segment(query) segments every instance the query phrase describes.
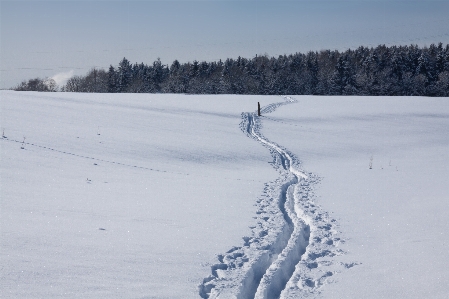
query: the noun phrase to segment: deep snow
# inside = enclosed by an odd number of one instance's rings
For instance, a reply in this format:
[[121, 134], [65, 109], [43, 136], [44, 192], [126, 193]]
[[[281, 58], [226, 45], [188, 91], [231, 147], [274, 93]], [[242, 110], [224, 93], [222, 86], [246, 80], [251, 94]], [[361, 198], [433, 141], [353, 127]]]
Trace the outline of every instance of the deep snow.
[[[2, 256], [1, 287], [3, 297], [72, 297], [97, 298], [101, 295], [118, 298], [154, 297], [159, 298], [199, 298], [197, 285], [210, 273], [209, 264], [213, 262], [216, 254], [242, 242], [241, 237], [248, 233], [255, 210], [253, 205], [266, 180], [277, 177], [266, 164], [271, 158], [268, 152], [240, 132], [241, 112], [253, 109], [257, 98], [168, 95], [101, 95], [50, 93], [26, 93], [1, 91], [1, 126], [9, 140], [1, 140], [1, 252]], [[10, 140], [22, 141], [24, 135], [27, 143], [22, 151], [21, 145]]]
[[[320, 177], [321, 181], [316, 191], [318, 197], [316, 201], [337, 220], [346, 242], [339, 247], [347, 253], [330, 259], [336, 265], [357, 262], [357, 266], [333, 276], [328, 282], [336, 282], [322, 288], [320, 298], [447, 298], [449, 279], [449, 244], [448, 240], [449, 216], [449, 98], [399, 97], [297, 97], [300, 102], [285, 109], [281, 108], [263, 118], [263, 132], [265, 136], [283, 145], [300, 158], [304, 168]], [[373, 168], [369, 169], [371, 156]]]
[[[273, 96], [230, 96], [42, 93], [1, 91], [1, 126], [6, 137], [1, 139], [1, 293], [4, 298], [78, 297], [89, 298], [198, 298], [206, 296], [246, 298], [244, 283], [259, 298], [270, 298], [270, 292], [284, 298], [318, 297], [323, 298], [424, 298], [445, 298], [449, 277], [448, 243], [446, 239], [449, 215], [449, 107], [447, 98], [379, 97], [324, 97], [296, 96], [292, 99]], [[256, 283], [248, 280], [248, 268], [262, 271]], [[258, 101], [266, 108], [261, 118], [253, 116]], [[264, 266], [259, 259], [264, 256], [268, 257]], [[368, 167], [373, 156], [373, 170]]]

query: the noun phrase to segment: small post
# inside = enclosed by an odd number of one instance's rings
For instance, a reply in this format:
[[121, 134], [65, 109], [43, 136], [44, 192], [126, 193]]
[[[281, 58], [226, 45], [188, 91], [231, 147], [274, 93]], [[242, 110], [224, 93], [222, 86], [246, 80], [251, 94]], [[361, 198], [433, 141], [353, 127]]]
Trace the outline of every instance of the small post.
[[260, 106], [260, 102], [258, 102], [258, 116], [261, 116]]
[[21, 147], [21, 149], [26, 149], [24, 147], [25, 143], [24, 143], [26, 138], [24, 135]]

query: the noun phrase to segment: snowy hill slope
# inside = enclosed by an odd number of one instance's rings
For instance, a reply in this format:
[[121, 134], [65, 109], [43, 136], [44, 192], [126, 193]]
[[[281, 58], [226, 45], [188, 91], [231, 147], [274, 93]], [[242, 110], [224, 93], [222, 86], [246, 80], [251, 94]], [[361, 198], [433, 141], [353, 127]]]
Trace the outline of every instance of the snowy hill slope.
[[[338, 247], [346, 253], [329, 259], [334, 265], [350, 265], [354, 262], [359, 264], [347, 271], [341, 271], [327, 280], [328, 285], [321, 288], [319, 298], [447, 298], [449, 279], [449, 246], [447, 230], [449, 226], [449, 98], [397, 97], [297, 97], [300, 102], [285, 109], [280, 109], [262, 118], [262, 131], [266, 137], [279, 143], [301, 158], [303, 168], [322, 178], [315, 192], [318, 197], [315, 201], [337, 221], [346, 242]], [[317, 268], [310, 271], [309, 275], [315, 276]], [[372, 169], [368, 168], [372, 157]]]
[[[1, 288], [3, 298], [39, 298], [43, 297], [92, 298], [250, 298], [355, 297], [372, 298], [423, 297], [444, 298], [445, 285], [449, 284], [448, 245], [444, 236], [448, 224], [449, 172], [449, 107], [446, 99], [406, 98], [231, 96], [42, 93], [1, 91], [1, 127], [6, 131], [1, 141]], [[260, 118], [253, 113], [259, 100], [264, 108]], [[368, 168], [371, 156], [373, 169]]]
[[[241, 112], [255, 109], [258, 98], [165, 95], [90, 95], [86, 94], [1, 92], [1, 125], [8, 139], [1, 141], [1, 250], [2, 269], [1, 286], [3, 298], [77, 297], [96, 298], [102, 294], [115, 298], [152, 296], [158, 298], [199, 298], [197, 286], [210, 271], [209, 263], [213, 262], [217, 253], [242, 242], [241, 237], [249, 232], [248, 226], [253, 224], [255, 198], [263, 188], [265, 180], [277, 177], [266, 163], [271, 160], [270, 154], [240, 132]], [[26, 143], [22, 151], [20, 143], [24, 135]], [[267, 103], [279, 97], [263, 99]]]

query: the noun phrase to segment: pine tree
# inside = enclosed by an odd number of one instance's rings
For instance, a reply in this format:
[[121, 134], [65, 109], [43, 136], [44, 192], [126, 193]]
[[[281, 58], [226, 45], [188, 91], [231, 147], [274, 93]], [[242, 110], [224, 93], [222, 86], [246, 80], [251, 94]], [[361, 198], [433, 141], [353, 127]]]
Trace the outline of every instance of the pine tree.
[[128, 87], [131, 83], [132, 79], [132, 67], [129, 61], [125, 58], [123, 58], [123, 60], [119, 63], [118, 72], [118, 86], [117, 91], [120, 92], [126, 92], [128, 88]]
[[354, 94], [356, 91], [355, 83], [355, 79], [352, 73], [350, 62], [348, 59], [348, 53], [339, 57], [336, 65], [335, 70], [331, 79], [331, 94], [335, 95], [350, 94]]
[[118, 91], [117, 86], [117, 75], [115, 70], [113, 66], [111, 64], [108, 71], [107, 91], [109, 93], [115, 93]]
[[316, 54], [317, 53], [309, 52], [306, 59], [307, 60], [306, 67], [308, 74], [308, 85], [309, 85], [308, 89], [308, 93], [311, 94], [317, 94], [316, 89], [317, 89], [318, 81], [318, 62]]
[[430, 63], [429, 58], [426, 52], [423, 51], [419, 57], [418, 60], [418, 65], [415, 72], [418, 76], [418, 74], [423, 74], [426, 78], [426, 79], [430, 81], [433, 80], [432, 75], [432, 71]]

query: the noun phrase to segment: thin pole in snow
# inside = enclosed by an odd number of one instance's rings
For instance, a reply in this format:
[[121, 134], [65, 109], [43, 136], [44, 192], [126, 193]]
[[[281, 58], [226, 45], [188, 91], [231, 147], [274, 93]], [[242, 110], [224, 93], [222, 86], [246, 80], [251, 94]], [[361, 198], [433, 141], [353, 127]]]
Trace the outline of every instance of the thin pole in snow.
[[258, 102], [258, 116], [261, 116], [261, 112], [260, 109], [261, 111], [260, 106], [260, 102]]

